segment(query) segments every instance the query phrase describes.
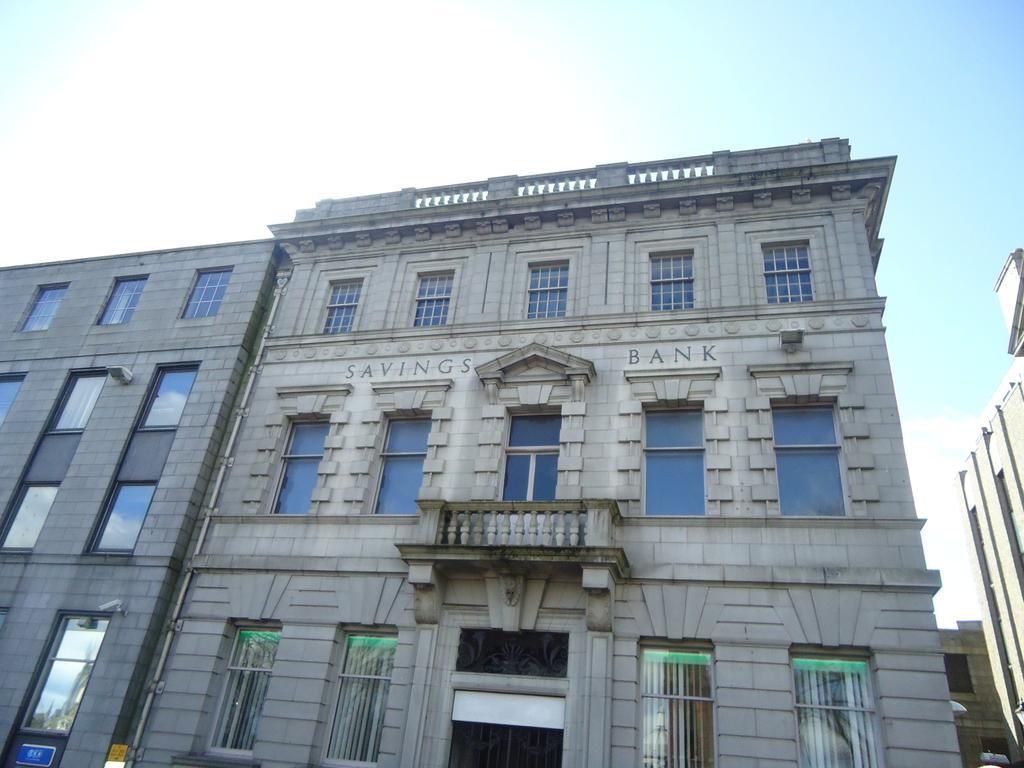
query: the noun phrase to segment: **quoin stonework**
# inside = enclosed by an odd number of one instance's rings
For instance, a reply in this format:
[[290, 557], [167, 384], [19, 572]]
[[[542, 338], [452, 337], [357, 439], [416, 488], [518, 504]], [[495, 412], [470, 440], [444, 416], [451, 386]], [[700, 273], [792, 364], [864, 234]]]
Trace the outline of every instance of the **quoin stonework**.
[[[217, 470], [206, 484], [177, 581], [133, 703], [125, 760], [136, 766], [558, 767], [959, 766], [960, 760], [932, 600], [939, 578], [926, 568], [910, 488], [874, 275], [882, 247], [879, 231], [895, 158], [852, 160], [845, 139], [596, 168], [324, 201], [272, 229], [274, 286], [260, 304], [268, 307], [229, 416], [217, 431]], [[130, 618], [99, 611], [106, 628], [67, 743], [70, 751], [86, 713], [110, 701], [95, 682], [120, 660], [109, 650]], [[38, 672], [24, 674], [9, 713], [33, 711], [53, 664], [37, 646]], [[58, 633], [57, 606], [11, 609], [2, 637], [23, 620]], [[74, 509], [87, 529], [99, 512], [82, 502]], [[142, 514], [140, 541], [153, 523], [153, 508]]]

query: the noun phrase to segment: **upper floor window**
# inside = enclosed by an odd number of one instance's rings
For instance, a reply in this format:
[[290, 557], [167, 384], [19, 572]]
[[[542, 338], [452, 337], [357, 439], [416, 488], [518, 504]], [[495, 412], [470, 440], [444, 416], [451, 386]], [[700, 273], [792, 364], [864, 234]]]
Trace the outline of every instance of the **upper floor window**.
[[23, 331], [47, 330], [58, 310], [69, 284], [40, 286], [38, 290], [31, 310], [22, 327]]
[[81, 703], [109, 623], [108, 618], [89, 616], [65, 616], [50, 647], [43, 673], [38, 678], [32, 704], [26, 714], [23, 728], [65, 734], [71, 730]]
[[224, 692], [216, 719], [212, 744], [213, 748], [237, 751], [252, 751], [281, 635], [279, 631], [240, 629], [237, 634], [228, 665]]
[[428, 438], [432, 420], [424, 418], [395, 420], [390, 422], [383, 457], [383, 467], [376, 511], [380, 514], [417, 514], [419, 510], [416, 502], [423, 477], [423, 463], [426, 456]]
[[839, 459], [839, 451], [832, 407], [803, 407], [799, 408], [777, 408], [772, 411], [781, 514], [789, 516], [826, 515], [839, 516], [845, 513], [844, 500]]
[[65, 394], [58, 413], [51, 431], [78, 431], [83, 430], [99, 397], [106, 376], [104, 372], [93, 374], [75, 374], [65, 389]]
[[694, 308], [694, 279], [692, 254], [667, 254], [651, 256], [651, 310], [656, 311], [663, 311]]
[[454, 275], [451, 271], [441, 274], [420, 276], [417, 296], [414, 322], [414, 326], [438, 326], [447, 324], [453, 285]]
[[346, 644], [345, 659], [339, 683], [338, 700], [326, 757], [331, 760], [352, 761], [359, 766], [375, 764], [378, 758], [397, 640], [393, 637], [363, 636], [348, 636]]
[[799, 742], [799, 765], [804, 766], [856, 766], [860, 768], [877, 768], [873, 697], [870, 689], [868, 664], [863, 660], [794, 658], [792, 663], [794, 672]]
[[186, 319], [211, 317], [217, 315], [231, 278], [232, 268], [200, 271], [182, 317]]
[[159, 380], [147, 408], [145, 417], [142, 424], [142, 428], [172, 428], [178, 425], [196, 377], [197, 369], [168, 369], [160, 372]]
[[58, 484], [27, 484], [22, 487], [19, 499], [2, 544], [3, 549], [30, 549], [34, 548], [47, 518], [59, 488]]
[[565, 317], [567, 311], [569, 264], [546, 265], [531, 267], [529, 280], [527, 318], [533, 319]]
[[764, 247], [763, 254], [765, 279], [768, 303], [776, 304], [808, 302], [813, 300], [810, 265], [807, 244]]
[[503, 499], [516, 501], [553, 500], [556, 492], [561, 418], [558, 414], [546, 415], [524, 415], [512, 417], [506, 459]]
[[147, 277], [134, 277], [115, 280], [114, 288], [100, 321], [100, 325], [126, 324], [130, 321], [138, 304], [147, 281]]
[[949, 687], [951, 692], [960, 693], [973, 693], [974, 689], [969, 667], [967, 654], [957, 653], [944, 653], [944, 663]]
[[3, 423], [10, 408], [20, 389], [24, 377], [19, 374], [15, 375], [4, 375], [0, 376], [0, 424]]
[[95, 551], [130, 552], [134, 549], [156, 489], [156, 483], [123, 483], [118, 485], [111, 501], [95, 547]]
[[328, 334], [351, 332], [361, 291], [362, 281], [358, 279], [332, 284], [324, 330]]
[[330, 426], [326, 423], [298, 423], [293, 425], [288, 450], [284, 457], [285, 462], [282, 482], [275, 511], [279, 514], [305, 514], [309, 512], [312, 501], [312, 495], [317, 483], [317, 470], [324, 453], [325, 442]]
[[642, 765], [670, 768], [714, 768], [715, 732], [713, 722], [713, 702], [711, 682], [711, 657], [709, 653], [646, 649], [642, 651], [641, 692], [643, 714], [641, 737]]
[[703, 413], [699, 411], [648, 411], [645, 416], [645, 509], [647, 515], [703, 515], [705, 511]]

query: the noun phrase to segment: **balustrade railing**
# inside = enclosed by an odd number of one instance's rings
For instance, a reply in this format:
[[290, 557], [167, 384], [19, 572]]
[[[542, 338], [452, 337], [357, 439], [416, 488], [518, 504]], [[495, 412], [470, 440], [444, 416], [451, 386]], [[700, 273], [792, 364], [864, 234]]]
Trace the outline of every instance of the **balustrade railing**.
[[661, 182], [712, 176], [714, 172], [713, 157], [705, 157], [683, 158], [676, 160], [661, 161], [654, 163], [629, 165], [627, 171], [627, 180], [630, 185]]
[[467, 187], [452, 187], [418, 190], [414, 200], [415, 208], [423, 208], [464, 203], [487, 201], [489, 192], [486, 183]]
[[593, 189], [597, 187], [597, 179], [596, 174], [589, 172], [578, 173], [574, 172], [567, 174], [548, 175], [541, 177], [520, 177], [516, 186], [517, 196], [521, 197], [554, 193]]

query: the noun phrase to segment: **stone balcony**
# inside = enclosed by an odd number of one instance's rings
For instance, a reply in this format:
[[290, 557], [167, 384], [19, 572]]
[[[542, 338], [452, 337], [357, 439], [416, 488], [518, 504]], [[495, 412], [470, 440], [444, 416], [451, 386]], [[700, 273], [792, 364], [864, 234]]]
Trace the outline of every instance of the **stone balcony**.
[[[535, 502], [450, 502], [420, 501], [421, 514], [414, 534], [396, 546], [409, 567], [409, 581], [416, 590], [416, 616], [420, 622], [435, 623], [443, 600], [443, 587], [447, 576], [473, 574], [492, 580], [504, 593], [504, 604], [496, 612], [514, 614], [526, 579], [560, 574], [578, 576], [588, 594], [587, 621], [592, 628], [608, 626], [615, 584], [627, 576], [630, 568], [624, 551], [614, 540], [621, 519], [617, 504], [612, 500]], [[501, 624], [516, 624], [516, 618], [510, 614]]]

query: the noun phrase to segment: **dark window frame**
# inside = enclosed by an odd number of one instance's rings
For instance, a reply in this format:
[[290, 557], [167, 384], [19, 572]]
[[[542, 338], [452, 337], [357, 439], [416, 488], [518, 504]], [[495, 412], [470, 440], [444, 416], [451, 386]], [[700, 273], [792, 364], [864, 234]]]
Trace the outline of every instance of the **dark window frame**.
[[[130, 323], [138, 307], [150, 276], [149, 274], [116, 276], [95, 324], [104, 327], [126, 325]], [[117, 292], [118, 288], [122, 285], [142, 281], [142, 287], [139, 291], [135, 304], [131, 308], [127, 318], [105, 322], [106, 315], [111, 308], [111, 304]]]
[[[70, 281], [61, 283], [43, 284], [37, 286], [31, 302], [18, 328], [19, 332], [40, 332], [49, 330], [58, 312], [71, 283]], [[28, 328], [26, 327], [31, 319], [45, 291], [63, 289], [64, 291], [53, 313], [49, 318], [45, 326], [40, 328]]]
[[[318, 457], [321, 463], [324, 459], [327, 450], [326, 442], [330, 435], [330, 421], [326, 418], [303, 418], [289, 420], [285, 447], [281, 454], [280, 468], [270, 513], [274, 515], [295, 516], [309, 515], [313, 502], [311, 497], [308, 507], [304, 513], [284, 513], [280, 512], [281, 499], [288, 473], [289, 461], [293, 459], [310, 459]], [[291, 451], [297, 426], [322, 425], [328, 427], [324, 437], [324, 445], [319, 454], [292, 454]]]
[[[199, 320], [217, 317], [229, 289], [235, 265], [197, 269], [194, 276], [183, 307], [180, 314], [180, 320]], [[228, 280], [224, 287], [224, 293], [216, 303], [216, 309], [212, 314], [196, 315], [189, 315], [189, 310], [195, 298], [195, 293], [199, 286], [200, 281], [204, 275], [228, 273]]]

